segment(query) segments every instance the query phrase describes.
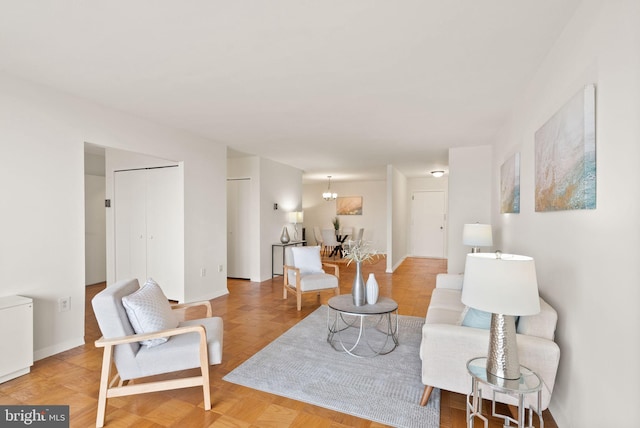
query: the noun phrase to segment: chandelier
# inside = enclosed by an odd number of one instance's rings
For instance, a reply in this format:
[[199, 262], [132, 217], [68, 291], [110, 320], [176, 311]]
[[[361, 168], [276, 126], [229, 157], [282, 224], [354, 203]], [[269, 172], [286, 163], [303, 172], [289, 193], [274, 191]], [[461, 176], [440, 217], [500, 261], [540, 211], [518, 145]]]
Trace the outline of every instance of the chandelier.
[[330, 185], [331, 176], [328, 176], [328, 186], [327, 191], [322, 194], [323, 199], [327, 201], [334, 200], [337, 198], [337, 193], [333, 192], [331, 192]]

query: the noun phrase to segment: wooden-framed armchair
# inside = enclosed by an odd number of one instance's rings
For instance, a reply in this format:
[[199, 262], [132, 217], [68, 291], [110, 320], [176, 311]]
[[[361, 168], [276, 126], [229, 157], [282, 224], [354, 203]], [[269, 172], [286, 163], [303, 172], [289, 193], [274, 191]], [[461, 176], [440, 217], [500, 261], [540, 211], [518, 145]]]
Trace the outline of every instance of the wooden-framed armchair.
[[[284, 279], [283, 294], [283, 299], [286, 299], [288, 291], [295, 293], [297, 301], [297, 311], [301, 310], [303, 294], [314, 293], [319, 294], [324, 291], [331, 291], [336, 295], [340, 295], [339, 282], [339, 265], [328, 263], [323, 263], [320, 256], [321, 246], [304, 246], [302, 247], [291, 247], [285, 248], [285, 264], [283, 268]], [[333, 273], [326, 273], [322, 267], [333, 270]]]
[[[212, 316], [210, 301], [175, 305], [171, 306], [159, 287], [151, 279], [140, 289], [137, 279], [121, 280], [107, 287], [91, 300], [94, 312], [103, 336], [95, 342], [95, 346], [104, 348], [97, 409], [96, 426], [101, 428], [105, 423], [107, 398], [197, 386], [203, 387], [204, 410], [211, 410], [209, 378], [209, 365], [220, 364], [222, 359], [223, 322], [221, 318]], [[161, 380], [154, 380], [137, 383], [135, 379], [185, 370], [200, 367], [200, 375]], [[194, 306], [205, 306], [207, 317], [193, 320], [181, 320], [179, 314]], [[116, 367], [116, 374], [111, 378], [112, 365]]]

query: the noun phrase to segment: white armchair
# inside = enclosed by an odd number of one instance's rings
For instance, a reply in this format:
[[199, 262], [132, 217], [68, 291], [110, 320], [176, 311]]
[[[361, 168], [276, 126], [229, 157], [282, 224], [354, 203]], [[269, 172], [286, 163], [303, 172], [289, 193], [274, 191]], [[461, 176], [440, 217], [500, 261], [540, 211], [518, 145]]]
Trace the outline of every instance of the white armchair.
[[[327, 291], [333, 292], [335, 295], [339, 295], [339, 268], [336, 264], [322, 263], [320, 255], [320, 246], [285, 247], [285, 263], [283, 271], [284, 276], [283, 299], [286, 299], [288, 291], [295, 293], [297, 301], [297, 310], [300, 311], [302, 303], [302, 295], [308, 293], [315, 293], [319, 295], [320, 292]], [[324, 271], [323, 267], [333, 269], [333, 273], [331, 274]]]
[[[104, 347], [96, 423], [97, 428], [105, 424], [107, 398], [196, 386], [202, 387], [205, 411], [211, 409], [209, 377], [209, 365], [221, 363], [222, 354], [223, 323], [221, 318], [212, 316], [210, 301], [171, 306], [159, 287], [151, 279], [141, 289], [136, 278], [117, 282], [107, 287], [92, 299], [92, 304], [97, 321], [103, 336], [95, 342], [96, 347]], [[172, 379], [138, 382], [139, 378], [180, 371], [200, 367], [200, 375], [187, 377], [182, 374]], [[183, 313], [190, 306], [205, 306], [206, 318], [182, 321], [177, 313]], [[116, 375], [111, 379], [112, 363], [115, 363]]]
[[[434, 387], [467, 395], [471, 390], [471, 376], [467, 373], [466, 364], [471, 358], [488, 355], [489, 330], [460, 325], [465, 306], [461, 301], [463, 275], [441, 274], [437, 276], [436, 287], [433, 292], [423, 328], [420, 355], [422, 362], [422, 380], [425, 388], [420, 404], [425, 406]], [[541, 411], [548, 408], [555, 381], [561, 351], [554, 340], [557, 317], [556, 311], [541, 298], [540, 301], [541, 311], [538, 315], [520, 317], [517, 326], [517, 342], [520, 364], [536, 372], [541, 378], [543, 382]], [[515, 398], [499, 394], [496, 399], [509, 405], [518, 405]], [[535, 405], [534, 395], [529, 395], [526, 400], [527, 405]], [[487, 388], [483, 392], [483, 398], [491, 399], [491, 391]]]

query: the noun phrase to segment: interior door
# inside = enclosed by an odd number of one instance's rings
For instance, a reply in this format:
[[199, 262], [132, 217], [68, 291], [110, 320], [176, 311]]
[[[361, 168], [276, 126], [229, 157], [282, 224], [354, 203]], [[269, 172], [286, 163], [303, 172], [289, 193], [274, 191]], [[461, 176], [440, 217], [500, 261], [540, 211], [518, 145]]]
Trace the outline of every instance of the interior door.
[[119, 171], [114, 174], [114, 208], [115, 252], [115, 280], [131, 278], [136, 278], [143, 283], [146, 278], [146, 201], [145, 197], [146, 189], [145, 170], [130, 170], [128, 171]]
[[250, 193], [251, 183], [250, 179], [235, 179], [227, 181], [227, 263], [228, 267], [227, 272], [227, 277], [234, 278], [249, 279], [251, 275], [250, 268], [251, 241], [250, 240]]
[[446, 218], [445, 207], [445, 195], [443, 191], [419, 191], [413, 193], [412, 198], [411, 211], [412, 219], [411, 224], [412, 228], [411, 239], [411, 254], [415, 256], [441, 258], [445, 258], [445, 222]]
[[121, 171], [117, 171], [114, 176], [115, 266], [116, 280], [131, 278], [137, 278], [141, 286], [150, 276], [158, 283], [167, 297], [180, 302], [184, 302], [184, 205], [182, 187], [182, 176], [180, 167], [164, 167]]
[[148, 168], [146, 176], [147, 266], [147, 276], [153, 278], [162, 288], [166, 296], [171, 300], [184, 301], [184, 239], [182, 239], [184, 227], [183, 214], [184, 213], [181, 187], [182, 183], [180, 167]]

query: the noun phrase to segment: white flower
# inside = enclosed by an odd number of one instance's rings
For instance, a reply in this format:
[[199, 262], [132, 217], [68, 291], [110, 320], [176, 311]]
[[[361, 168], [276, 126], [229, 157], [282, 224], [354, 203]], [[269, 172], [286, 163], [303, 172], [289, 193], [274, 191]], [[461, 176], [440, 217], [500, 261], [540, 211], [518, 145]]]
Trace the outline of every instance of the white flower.
[[349, 260], [347, 263], [348, 266], [352, 261], [361, 262], [376, 259], [380, 256], [379, 255], [376, 249], [372, 248], [369, 242], [365, 241], [356, 242], [356, 241], [349, 240], [344, 246], [345, 253], [344, 257]]

